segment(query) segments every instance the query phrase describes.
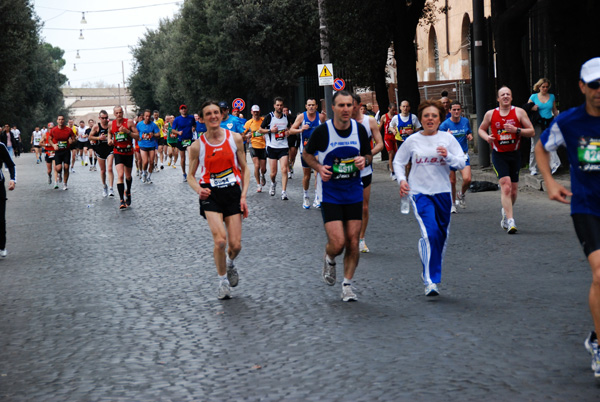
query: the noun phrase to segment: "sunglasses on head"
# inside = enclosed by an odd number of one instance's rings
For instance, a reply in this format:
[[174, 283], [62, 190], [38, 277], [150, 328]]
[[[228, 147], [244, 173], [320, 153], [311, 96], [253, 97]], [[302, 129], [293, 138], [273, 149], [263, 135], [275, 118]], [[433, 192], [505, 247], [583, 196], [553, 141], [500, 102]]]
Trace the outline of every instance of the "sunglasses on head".
[[593, 81], [586, 83], [587, 87], [593, 90], [596, 90], [600, 88], [600, 81]]

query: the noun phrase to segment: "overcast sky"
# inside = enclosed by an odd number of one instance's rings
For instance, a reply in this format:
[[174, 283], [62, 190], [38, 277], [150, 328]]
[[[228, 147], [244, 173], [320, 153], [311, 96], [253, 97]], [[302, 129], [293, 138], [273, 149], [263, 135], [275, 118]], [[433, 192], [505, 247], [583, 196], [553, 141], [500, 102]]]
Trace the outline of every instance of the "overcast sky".
[[[132, 71], [133, 61], [130, 48], [137, 45], [139, 40], [148, 29], [157, 30], [159, 21], [166, 18], [172, 19], [179, 10], [183, 0], [105, 0], [101, 1], [83, 0], [33, 0], [35, 11], [43, 23], [41, 34], [44, 41], [64, 50], [65, 66], [61, 72], [67, 76], [71, 87], [78, 88], [90, 83], [95, 84], [101, 81], [111, 86], [123, 85], [123, 71], [126, 82]], [[85, 12], [86, 24], [81, 24], [82, 12]], [[79, 39], [81, 29], [84, 39]], [[76, 58], [78, 49], [80, 58]], [[73, 71], [75, 65], [77, 71]]]

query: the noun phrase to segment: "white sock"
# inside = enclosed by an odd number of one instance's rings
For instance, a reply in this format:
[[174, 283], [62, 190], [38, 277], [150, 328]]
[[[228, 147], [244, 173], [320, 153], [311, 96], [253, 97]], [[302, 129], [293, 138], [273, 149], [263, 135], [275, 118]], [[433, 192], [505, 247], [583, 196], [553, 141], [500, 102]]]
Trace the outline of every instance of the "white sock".
[[327, 260], [328, 264], [333, 265], [337, 264], [335, 262], [335, 258], [333, 259], [331, 259], [327, 254], [326, 258], [326, 262]]
[[345, 277], [342, 283], [342, 286], [350, 286], [352, 285], [352, 281], [346, 278]]
[[304, 190], [303, 192], [304, 196], [304, 198], [308, 198], [308, 190]]
[[225, 282], [223, 281], [228, 281], [227, 276], [226, 274], [222, 276], [220, 275], [218, 275], [220, 283]]

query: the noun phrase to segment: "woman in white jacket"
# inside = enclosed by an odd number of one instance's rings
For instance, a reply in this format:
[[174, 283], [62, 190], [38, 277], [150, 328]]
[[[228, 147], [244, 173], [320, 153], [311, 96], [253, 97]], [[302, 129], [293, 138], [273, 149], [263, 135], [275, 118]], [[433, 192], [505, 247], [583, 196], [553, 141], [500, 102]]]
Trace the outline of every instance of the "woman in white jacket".
[[[449, 176], [450, 166], [459, 170], [465, 167], [465, 158], [461, 146], [451, 133], [438, 131], [439, 126], [445, 113], [443, 105], [439, 101], [430, 100], [420, 103], [417, 116], [422, 125], [422, 130], [408, 137], [395, 156], [393, 163], [400, 187], [400, 196], [409, 196], [412, 202], [414, 213], [421, 230], [421, 238], [418, 246], [423, 268], [422, 276], [426, 296], [439, 296], [438, 285], [441, 281], [441, 273], [443, 256], [448, 237], [452, 202]], [[408, 179], [405, 174], [405, 167], [410, 161], [412, 165]]]

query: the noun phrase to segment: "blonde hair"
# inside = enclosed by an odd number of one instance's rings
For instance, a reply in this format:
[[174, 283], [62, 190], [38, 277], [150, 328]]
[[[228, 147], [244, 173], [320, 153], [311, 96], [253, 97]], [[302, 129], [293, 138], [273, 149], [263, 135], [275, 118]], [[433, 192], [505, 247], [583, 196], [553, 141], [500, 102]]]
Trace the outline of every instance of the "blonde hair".
[[542, 84], [547, 83], [550, 89], [551, 85], [550, 81], [546, 78], [541, 78], [534, 84], [533, 88], [534, 92], [538, 92]]

